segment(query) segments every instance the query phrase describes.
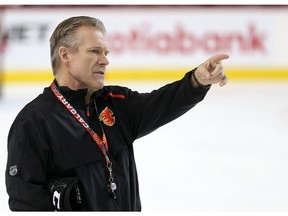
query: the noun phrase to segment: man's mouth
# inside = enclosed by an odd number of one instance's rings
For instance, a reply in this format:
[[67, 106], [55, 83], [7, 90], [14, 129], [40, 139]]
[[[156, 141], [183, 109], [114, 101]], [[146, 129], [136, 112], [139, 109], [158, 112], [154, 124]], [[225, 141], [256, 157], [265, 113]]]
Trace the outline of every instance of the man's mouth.
[[103, 75], [104, 75], [104, 72], [102, 71], [98, 71], [94, 73], [98, 74]]

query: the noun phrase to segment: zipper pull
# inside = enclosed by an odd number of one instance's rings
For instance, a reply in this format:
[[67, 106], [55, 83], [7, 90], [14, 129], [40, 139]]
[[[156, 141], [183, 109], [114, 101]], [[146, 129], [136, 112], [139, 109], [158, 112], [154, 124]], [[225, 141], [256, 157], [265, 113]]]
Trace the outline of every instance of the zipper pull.
[[87, 106], [86, 104], [86, 116], [89, 117], [90, 117], [90, 102]]

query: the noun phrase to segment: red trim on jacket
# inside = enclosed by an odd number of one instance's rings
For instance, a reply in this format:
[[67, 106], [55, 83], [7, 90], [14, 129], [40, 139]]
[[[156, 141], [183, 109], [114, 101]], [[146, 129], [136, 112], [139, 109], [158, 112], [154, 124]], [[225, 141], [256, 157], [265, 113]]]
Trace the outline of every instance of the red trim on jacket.
[[106, 99], [108, 99], [108, 97], [117, 98], [124, 99], [127, 97], [123, 94], [115, 94], [111, 92], [107, 93], [104, 97]]

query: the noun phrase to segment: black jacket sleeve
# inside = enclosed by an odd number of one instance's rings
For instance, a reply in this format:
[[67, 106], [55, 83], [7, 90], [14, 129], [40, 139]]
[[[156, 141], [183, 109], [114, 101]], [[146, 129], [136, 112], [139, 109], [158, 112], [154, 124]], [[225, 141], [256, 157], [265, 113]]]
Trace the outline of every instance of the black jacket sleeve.
[[23, 210], [27, 210], [31, 211], [38, 210], [53, 210], [53, 208], [49, 197], [49, 193], [46, 189], [45, 186], [48, 158], [48, 148], [44, 147], [44, 140], [41, 136], [40, 128], [28, 121], [18, 117], [15, 120], [10, 129], [8, 137], [8, 156], [5, 177], [6, 175], [6, 186], [9, 197], [9, 206], [12, 211]]
[[131, 129], [133, 132], [134, 139], [141, 137], [151, 132], [169, 122], [177, 118], [185, 113], [193, 107], [199, 102], [203, 100], [211, 86], [209, 85], [206, 87], [200, 87], [196, 88], [192, 86], [191, 81], [191, 75], [195, 70], [189, 72], [180, 80], [164, 86], [160, 88], [149, 93], [144, 93], [132, 92], [129, 97], [128, 108], [128, 113], [131, 125]]

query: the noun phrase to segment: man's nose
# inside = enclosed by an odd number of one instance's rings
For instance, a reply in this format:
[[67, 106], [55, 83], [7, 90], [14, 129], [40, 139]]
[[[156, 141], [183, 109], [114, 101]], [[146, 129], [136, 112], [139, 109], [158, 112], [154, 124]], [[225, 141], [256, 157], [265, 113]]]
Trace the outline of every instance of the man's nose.
[[108, 65], [109, 63], [109, 61], [106, 55], [102, 55], [99, 61], [100, 64], [103, 65]]

